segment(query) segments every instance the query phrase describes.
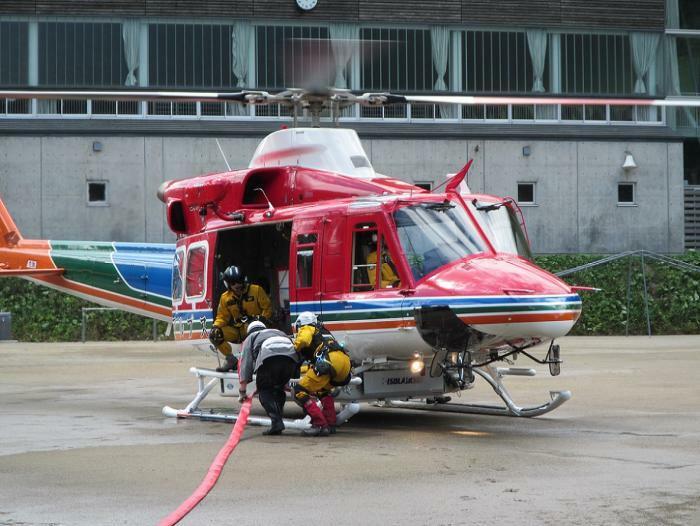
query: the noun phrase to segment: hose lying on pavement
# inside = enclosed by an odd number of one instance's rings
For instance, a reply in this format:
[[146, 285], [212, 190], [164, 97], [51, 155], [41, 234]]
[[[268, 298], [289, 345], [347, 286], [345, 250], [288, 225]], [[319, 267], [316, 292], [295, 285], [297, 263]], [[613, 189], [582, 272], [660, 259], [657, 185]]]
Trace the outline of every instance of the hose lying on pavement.
[[248, 421], [252, 402], [252, 395], [242, 405], [238, 417], [227, 441], [215, 458], [205, 477], [196, 490], [174, 511], [158, 523], [158, 526], [172, 526], [176, 524], [195, 508], [198, 503], [209, 493], [218, 480], [223, 468], [229, 457], [238, 444]]

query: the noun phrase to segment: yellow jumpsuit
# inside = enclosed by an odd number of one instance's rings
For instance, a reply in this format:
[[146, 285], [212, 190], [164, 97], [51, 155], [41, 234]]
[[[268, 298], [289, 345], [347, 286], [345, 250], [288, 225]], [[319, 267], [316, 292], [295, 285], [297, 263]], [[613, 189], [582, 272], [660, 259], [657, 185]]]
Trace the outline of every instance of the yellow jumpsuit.
[[[333, 370], [332, 374], [318, 375], [311, 366], [297, 384], [303, 389], [296, 394], [296, 398], [308, 398], [309, 394], [322, 397], [328, 394], [334, 386], [342, 383], [350, 375], [351, 365], [350, 360], [346, 353], [340, 350], [332, 350], [327, 354]], [[318, 328], [311, 325], [307, 325], [300, 328], [293, 342], [297, 352], [310, 358], [325, 345], [321, 336], [321, 332]]]
[[247, 335], [247, 324], [241, 321], [241, 317], [261, 316], [267, 319], [271, 318], [272, 312], [271, 301], [261, 286], [250, 284], [239, 297], [229, 290], [222, 294], [213, 326], [222, 329], [225, 341], [216, 347], [225, 357], [232, 353], [231, 343], [241, 343]]
[[[381, 271], [380, 282], [381, 280], [380, 288], [387, 288], [396, 284], [395, 286], [399, 286], [401, 282], [389, 263], [383, 262], [381, 266]], [[366, 263], [369, 265], [376, 265], [373, 267], [367, 267], [367, 271], [370, 282], [374, 288], [375, 284], [376, 269], [377, 255], [377, 251], [373, 251], [368, 254]]]

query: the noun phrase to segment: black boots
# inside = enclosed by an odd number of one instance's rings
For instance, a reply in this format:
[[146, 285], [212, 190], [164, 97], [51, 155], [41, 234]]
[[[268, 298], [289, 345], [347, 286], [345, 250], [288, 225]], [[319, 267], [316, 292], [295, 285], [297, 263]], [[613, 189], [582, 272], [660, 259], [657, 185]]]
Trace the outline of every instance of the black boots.
[[224, 361], [222, 365], [216, 368], [216, 372], [224, 373], [232, 371], [237, 371], [238, 359], [232, 354], [226, 356]]
[[258, 398], [261, 404], [267, 413], [271, 420], [271, 427], [261, 434], [268, 436], [280, 435], [285, 428], [282, 417], [282, 413], [284, 401], [284, 393], [282, 390], [282, 404], [280, 404], [280, 394], [274, 390], [263, 389], [259, 391]]

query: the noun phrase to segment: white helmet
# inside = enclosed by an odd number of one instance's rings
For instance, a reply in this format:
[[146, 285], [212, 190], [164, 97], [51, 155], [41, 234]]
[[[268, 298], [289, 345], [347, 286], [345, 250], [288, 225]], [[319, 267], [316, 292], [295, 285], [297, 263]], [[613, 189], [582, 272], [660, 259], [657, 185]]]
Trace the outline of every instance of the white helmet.
[[308, 311], [304, 311], [298, 315], [297, 319], [294, 326], [298, 329], [303, 326], [310, 325], [314, 325], [318, 322], [317, 317], [313, 312]]
[[247, 334], [251, 334], [253, 332], [266, 329], [266, 325], [262, 322], [258, 320], [255, 320], [248, 325], [247, 330]]

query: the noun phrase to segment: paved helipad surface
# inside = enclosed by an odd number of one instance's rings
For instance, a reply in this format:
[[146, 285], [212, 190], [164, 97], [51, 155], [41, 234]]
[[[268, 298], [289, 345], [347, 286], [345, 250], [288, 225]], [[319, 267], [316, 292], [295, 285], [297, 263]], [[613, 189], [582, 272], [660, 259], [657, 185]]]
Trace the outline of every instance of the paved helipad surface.
[[[700, 337], [567, 338], [560, 341], [565, 362], [561, 376], [552, 379], [540, 365], [538, 378], [508, 378], [509, 388], [518, 403], [543, 402], [549, 390], [571, 389], [574, 398], [550, 415], [532, 419], [428, 413], [362, 406], [362, 411], [333, 438], [306, 439], [291, 432], [283, 437], [261, 437], [261, 428], [249, 427], [213, 492], [180, 524], [268, 524], [527, 525], [700, 525]], [[163, 404], [182, 408], [194, 393], [195, 379], [187, 372], [190, 365], [212, 366], [212, 360], [193, 350], [160, 343], [93, 343], [85, 344], [0, 344], [0, 525], [152, 525], [179, 505], [201, 481], [210, 463], [230, 433], [231, 425], [167, 419], [160, 414]], [[471, 401], [496, 401], [484, 381], [464, 396]], [[205, 404], [209, 407], [234, 407], [234, 400], [213, 395]], [[289, 415], [299, 414], [291, 404]]]

